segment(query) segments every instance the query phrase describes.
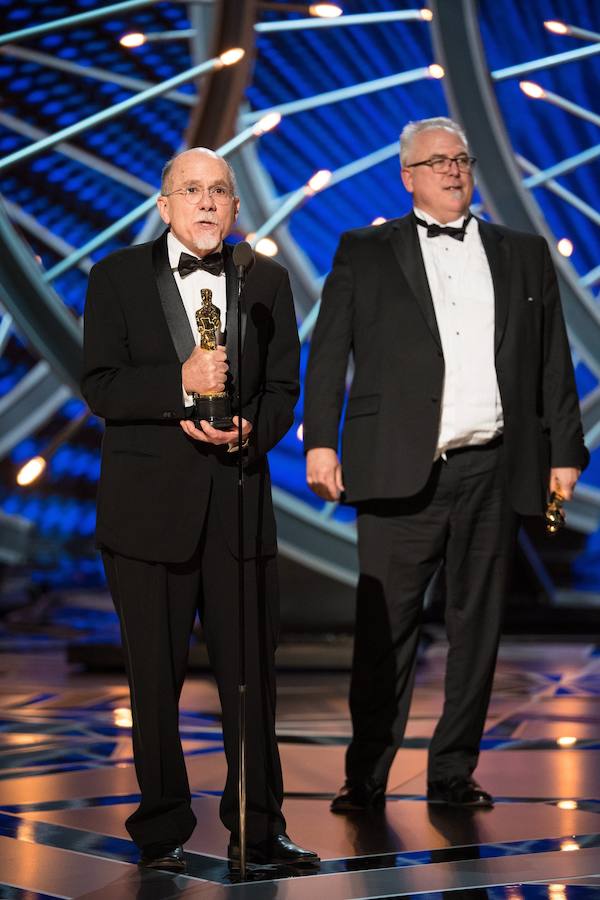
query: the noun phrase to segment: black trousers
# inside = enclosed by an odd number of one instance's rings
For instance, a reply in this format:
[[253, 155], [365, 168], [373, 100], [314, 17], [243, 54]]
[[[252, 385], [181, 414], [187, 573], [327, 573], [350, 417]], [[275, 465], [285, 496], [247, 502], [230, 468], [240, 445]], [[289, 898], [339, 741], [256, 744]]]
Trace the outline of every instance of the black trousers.
[[502, 620], [505, 593], [516, 532], [516, 517], [510, 507], [504, 484], [501, 439], [485, 446], [452, 452], [434, 464], [427, 486], [413, 498], [368, 502], [358, 507], [358, 539], [360, 574], [357, 592], [356, 628], [350, 694], [353, 736], [346, 758], [346, 776], [352, 784], [370, 777], [384, 785], [395, 754], [403, 739], [413, 688], [424, 592], [436, 571], [443, 562], [446, 582], [445, 620], [449, 645], [446, 668], [444, 708], [429, 747], [428, 778], [432, 780], [470, 775], [475, 769], [490, 696]]
[[[134, 760], [142, 802], [125, 824], [132, 838], [141, 847], [164, 842], [185, 843], [197, 822], [190, 804], [190, 791], [179, 733], [178, 705], [186, 671], [190, 636], [197, 611], [200, 617], [210, 660], [219, 691], [228, 773], [219, 811], [225, 827], [238, 837], [238, 563], [226, 546], [217, 506], [212, 497], [198, 548], [191, 560], [181, 564], [152, 563], [123, 557], [107, 550], [103, 551], [104, 567], [120, 623], [132, 707]], [[285, 831], [285, 821], [281, 812], [283, 789], [281, 769], [275, 733], [275, 690], [274, 659], [278, 630], [279, 601], [275, 558], [253, 559], [245, 562], [247, 774], [247, 838], [253, 844]]]

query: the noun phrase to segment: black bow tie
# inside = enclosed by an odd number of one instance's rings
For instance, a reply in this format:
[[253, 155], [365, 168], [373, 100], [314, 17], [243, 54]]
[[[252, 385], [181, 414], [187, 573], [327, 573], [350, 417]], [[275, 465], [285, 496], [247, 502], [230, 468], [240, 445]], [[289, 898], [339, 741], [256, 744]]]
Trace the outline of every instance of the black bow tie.
[[216, 276], [220, 275], [223, 271], [224, 266], [223, 259], [223, 254], [220, 252], [215, 252], [201, 258], [182, 252], [180, 256], [177, 268], [180, 277], [184, 278], [191, 273], [198, 269], [202, 269]]
[[427, 228], [427, 238], [436, 237], [442, 234], [448, 235], [457, 240], [462, 242], [464, 239], [466, 227], [472, 216], [469, 214], [464, 220], [461, 227], [443, 226], [433, 223], [429, 224], [415, 215], [415, 220], [417, 224]]

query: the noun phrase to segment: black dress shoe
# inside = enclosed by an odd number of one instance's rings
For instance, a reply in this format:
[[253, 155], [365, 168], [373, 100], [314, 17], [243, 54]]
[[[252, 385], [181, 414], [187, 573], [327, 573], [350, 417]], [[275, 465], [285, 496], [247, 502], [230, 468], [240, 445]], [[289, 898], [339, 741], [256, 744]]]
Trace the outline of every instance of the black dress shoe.
[[[258, 844], [246, 844], [246, 861], [253, 864], [268, 865], [315, 866], [319, 864], [320, 859], [316, 852], [302, 848], [291, 841], [287, 834], [280, 834]], [[228, 849], [228, 856], [233, 869], [240, 867], [240, 850], [239, 843], [231, 838]]]
[[471, 777], [455, 777], [450, 779], [432, 781], [428, 782], [427, 799], [428, 803], [443, 804], [451, 806], [477, 808], [491, 808], [495, 805], [492, 796], [484, 790]]
[[385, 789], [384, 785], [374, 783], [369, 777], [365, 782], [353, 784], [347, 781], [342, 787], [332, 801], [330, 808], [332, 812], [341, 814], [371, 810], [382, 809], [385, 804]]
[[167, 870], [174, 872], [183, 872], [186, 866], [183, 853], [182, 845], [154, 844], [142, 848], [142, 855], [139, 861], [139, 865], [143, 867], [148, 868]]

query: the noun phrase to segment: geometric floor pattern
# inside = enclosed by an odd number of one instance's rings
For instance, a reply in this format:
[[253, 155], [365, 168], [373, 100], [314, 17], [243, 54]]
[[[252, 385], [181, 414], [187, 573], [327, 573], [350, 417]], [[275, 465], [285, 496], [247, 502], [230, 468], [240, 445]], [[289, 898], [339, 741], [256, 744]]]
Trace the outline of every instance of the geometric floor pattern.
[[343, 779], [343, 759], [350, 729], [347, 706], [348, 673], [282, 672], [278, 680], [278, 730], [286, 790], [284, 810], [290, 835], [300, 844], [316, 849], [323, 860], [319, 870], [302, 876], [290, 870], [267, 868], [254, 872], [246, 884], [232, 884], [226, 861], [227, 834], [218, 819], [218, 804], [225, 773], [216, 689], [209, 674], [188, 678], [182, 697], [181, 729], [198, 825], [186, 847], [187, 875], [176, 876], [137, 869], [137, 852], [122, 824], [137, 802], [137, 785], [132, 765], [128, 692], [121, 674], [91, 675], [70, 669], [60, 646], [38, 648], [4, 641], [0, 664], [0, 898], [85, 898], [89, 900], [162, 900], [169, 898], [208, 900], [361, 900], [365, 898], [552, 898], [600, 898], [600, 652], [594, 644], [503, 641], [476, 779], [497, 798], [494, 809], [469, 813], [428, 806], [424, 798], [427, 746], [441, 708], [445, 651], [442, 643], [429, 646], [419, 668], [406, 740], [392, 767], [385, 811], [343, 818], [329, 813], [329, 801]]

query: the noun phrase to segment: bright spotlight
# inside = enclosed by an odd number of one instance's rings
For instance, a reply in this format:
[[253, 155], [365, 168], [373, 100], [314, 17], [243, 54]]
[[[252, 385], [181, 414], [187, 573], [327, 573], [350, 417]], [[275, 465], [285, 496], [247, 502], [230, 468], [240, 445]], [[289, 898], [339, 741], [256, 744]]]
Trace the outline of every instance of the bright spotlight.
[[318, 3], [310, 5], [308, 10], [310, 15], [312, 16], [324, 18], [335, 18], [342, 15], [343, 11], [339, 6], [331, 3]]
[[45, 458], [41, 456], [36, 456], [31, 459], [22, 466], [17, 475], [16, 481], [19, 486], [27, 486], [31, 484], [39, 478], [45, 470], [47, 463]]
[[143, 33], [134, 32], [123, 35], [118, 42], [124, 47], [129, 49], [138, 47], [146, 43], [147, 38]]
[[319, 170], [310, 178], [306, 186], [307, 192], [310, 193], [315, 193], [325, 188], [332, 178], [332, 173], [328, 170]]
[[433, 63], [428, 68], [429, 76], [435, 79], [442, 79], [445, 74], [444, 68], [441, 65]]
[[233, 48], [222, 53], [219, 57], [221, 63], [225, 66], [233, 65], [243, 58], [245, 54], [245, 49], [237, 47], [239, 48]]
[[574, 810], [578, 808], [577, 801], [571, 800], [561, 800], [557, 803], [557, 807], [564, 810]]
[[566, 238], [561, 238], [557, 243], [557, 249], [559, 253], [565, 257], [569, 257], [572, 255], [574, 248], [573, 244], [570, 239]]
[[118, 708], [113, 709], [113, 715], [114, 723], [117, 727], [124, 728], [132, 728], [132, 716], [131, 709], [118, 707]]
[[263, 255], [270, 257], [274, 257], [278, 252], [278, 246], [276, 242], [270, 238], [266, 237], [265, 238], [259, 239], [255, 246], [255, 250]]
[[550, 31], [556, 34], [562, 34], [560, 35], [568, 34], [569, 32], [568, 26], [563, 23], [559, 21], [553, 20], [548, 20], [544, 22], [545, 28]]
[[573, 736], [562, 736], [557, 739], [557, 744], [562, 747], [571, 747], [577, 743], [577, 738]]
[[560, 850], [566, 852], [575, 851], [580, 849], [579, 845], [576, 841], [569, 839], [570, 840], [565, 840], [561, 842], [560, 846]]
[[544, 89], [539, 85], [533, 82], [527, 81], [520, 81], [519, 85], [522, 91], [528, 96], [534, 99], [540, 99], [544, 97], [545, 93]]
[[424, 8], [420, 11], [421, 18], [425, 21], [432, 21], [433, 17], [433, 13], [430, 9]]
[[378, 216], [370, 223], [374, 226], [384, 224], [387, 220], [385, 217], [379, 216]]
[[255, 123], [253, 130], [254, 136], [260, 136], [276, 127], [280, 122], [282, 118], [280, 112], [272, 112], [267, 114]]
[[302, 442], [303, 440], [303, 423], [301, 423], [298, 427], [296, 432], [296, 436], [299, 441]]

